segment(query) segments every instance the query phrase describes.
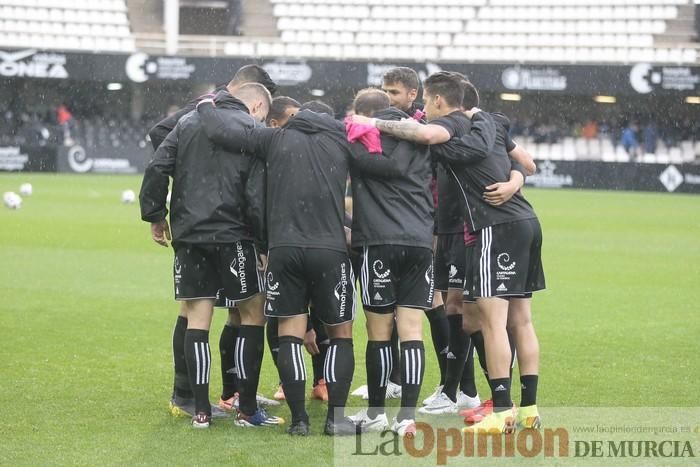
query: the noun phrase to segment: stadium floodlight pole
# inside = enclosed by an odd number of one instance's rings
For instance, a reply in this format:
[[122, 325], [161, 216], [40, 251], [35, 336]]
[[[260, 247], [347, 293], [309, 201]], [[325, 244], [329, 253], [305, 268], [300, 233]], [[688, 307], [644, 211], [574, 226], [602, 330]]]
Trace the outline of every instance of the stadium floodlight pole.
[[166, 36], [165, 46], [167, 55], [176, 55], [178, 48], [179, 26], [179, 0], [164, 0], [164, 28]]

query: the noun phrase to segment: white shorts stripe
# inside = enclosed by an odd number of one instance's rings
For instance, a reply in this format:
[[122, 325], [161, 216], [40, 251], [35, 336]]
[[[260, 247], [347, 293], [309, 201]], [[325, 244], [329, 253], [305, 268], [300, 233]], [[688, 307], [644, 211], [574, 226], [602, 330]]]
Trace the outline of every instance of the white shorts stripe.
[[361, 269], [361, 285], [363, 302], [365, 306], [371, 305], [370, 301], [369, 290], [369, 279], [368, 256], [368, 249], [365, 245], [363, 253], [363, 259]]

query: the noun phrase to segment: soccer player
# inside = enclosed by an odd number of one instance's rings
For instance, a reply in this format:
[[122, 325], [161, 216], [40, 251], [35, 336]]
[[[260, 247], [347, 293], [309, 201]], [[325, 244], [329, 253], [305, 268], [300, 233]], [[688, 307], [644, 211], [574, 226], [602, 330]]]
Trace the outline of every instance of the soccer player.
[[[532, 207], [519, 192], [502, 205], [494, 206], [482, 198], [485, 187], [506, 180], [513, 165], [506, 153], [502, 135], [492, 115], [472, 109], [472, 120], [490, 122], [494, 138], [485, 131], [483, 140], [478, 140], [471, 135], [456, 139], [436, 149], [437, 157], [457, 168], [468, 207], [468, 220], [471, 231], [479, 233], [473, 263], [473, 275], [472, 293], [476, 300], [486, 349], [486, 358], [494, 411], [467, 430], [494, 430], [512, 432], [515, 428], [510, 391], [510, 367], [511, 353], [508, 334], [512, 335], [515, 342], [521, 376], [521, 405], [517, 414], [517, 425], [528, 428], [540, 427], [540, 418], [536, 404], [539, 364], [539, 345], [531, 319], [531, 298], [534, 291], [545, 289], [545, 282], [541, 259], [542, 232], [538, 219]], [[483, 143], [489, 148], [487, 156], [473, 150]]]
[[[417, 98], [420, 84], [418, 75], [413, 69], [406, 67], [396, 67], [387, 71], [382, 77], [382, 89], [389, 95], [391, 105], [404, 112], [418, 121], [424, 122], [424, 112], [415, 102]], [[434, 293], [433, 306], [425, 312], [430, 324], [431, 334], [434, 350], [440, 371], [440, 381], [434, 393], [422, 403], [427, 404], [438, 394], [445, 382], [445, 378], [447, 361], [449, 330], [442, 294]], [[400, 384], [400, 377], [397, 373], [398, 366], [398, 360], [396, 360], [387, 393], [391, 395]], [[392, 351], [396, 358], [398, 348], [395, 339], [396, 331], [392, 335]], [[435, 287], [439, 290], [443, 288]]]
[[[256, 395], [264, 344], [263, 285], [258, 269], [258, 255], [251, 232], [260, 236], [259, 222], [252, 222], [247, 215], [260, 197], [253, 195], [260, 187], [250, 187], [247, 178], [252, 161], [241, 153], [234, 154], [210, 143], [198, 112], [191, 112], [181, 119], [159, 147], [145, 172], [140, 196], [142, 219], [151, 223], [152, 238], [166, 247], [171, 235], [167, 219], [166, 199], [169, 177], [173, 177], [173, 195], [171, 203], [172, 243], [175, 251], [174, 272], [175, 298], [184, 302], [187, 318], [187, 328], [184, 339], [184, 352], [190, 386], [194, 394], [195, 408], [192, 424], [195, 428], [209, 428], [212, 413], [208, 398], [211, 357], [209, 347], [209, 330], [217, 297], [222, 296], [228, 304], [236, 304], [241, 314], [241, 326], [234, 353], [240, 380], [240, 404], [237, 422], [241, 427], [280, 423], [280, 419], [267, 416], [263, 410], [257, 408]], [[232, 124], [244, 128], [264, 119], [269, 109], [271, 98], [268, 90], [260, 84], [249, 83], [237, 88], [233, 96], [222, 90], [217, 96], [220, 108]]]
[[[401, 408], [390, 429], [401, 436], [415, 436], [415, 411], [425, 368], [425, 352], [422, 336], [422, 312], [431, 308], [433, 295], [432, 236], [433, 225], [430, 183], [432, 176], [430, 154], [427, 146], [405, 142], [384, 134], [380, 140], [383, 156], [395, 160], [404, 176], [386, 181], [352, 174], [354, 209], [352, 236], [352, 247], [362, 251], [360, 281], [368, 335], [366, 355], [369, 407], [351, 418], [369, 430], [384, 431], [389, 425], [384, 409], [385, 394], [392, 368], [392, 350], [390, 340], [395, 320], [400, 340], [400, 363], [402, 386]], [[354, 103], [355, 114], [391, 120], [400, 120], [409, 116], [390, 105], [389, 96], [381, 90], [365, 89], [357, 94]]]
[[[450, 335], [446, 383], [442, 390], [447, 397], [436, 398], [423, 408], [422, 412], [435, 414], [456, 412], [458, 408], [465, 407], [471, 417], [471, 410], [479, 408], [480, 404], [474, 379], [472, 342], [471, 335], [478, 333], [480, 328], [476, 304], [470, 294], [472, 287], [471, 269], [474, 251], [473, 247], [476, 242], [476, 236], [470, 232], [465, 222], [464, 238], [465, 250], [465, 275], [462, 307], [452, 306], [448, 309], [448, 319], [450, 323]], [[510, 197], [521, 188], [524, 178], [518, 170], [511, 172], [509, 181], [485, 188], [489, 196], [494, 195], [487, 190], [497, 191], [501, 197]], [[461, 74], [453, 73], [460, 80], [464, 93], [461, 111], [479, 106], [478, 90]], [[498, 122], [496, 137], [503, 152], [513, 152], [518, 159], [524, 155], [515, 151], [515, 144], [508, 138], [507, 128]], [[525, 161], [534, 170], [534, 163], [528, 156]], [[480, 343], [480, 334], [474, 336], [474, 343]], [[484, 361], [483, 346], [479, 346], [480, 355]]]
[[[471, 151], [482, 158], [487, 154], [495, 138], [495, 130], [491, 121], [482, 118], [470, 119], [461, 110], [464, 93], [462, 78], [448, 72], [439, 72], [430, 76], [424, 83], [424, 98], [426, 115], [429, 123], [425, 125], [410, 121], [393, 122], [356, 116], [352, 118], [357, 122], [373, 124], [383, 132], [424, 144], [438, 145], [447, 142], [454, 136], [474, 135], [477, 142], [470, 146]], [[465, 212], [460, 210], [464, 205], [462, 190], [458, 179], [450, 165], [441, 162], [438, 166], [438, 233], [448, 233], [451, 241], [443, 240], [443, 250], [450, 253], [441, 255], [440, 244], [436, 253], [436, 289], [440, 282], [446, 285], [461, 273], [457, 266], [464, 265], [466, 255], [463, 238]], [[424, 413], [456, 413], [458, 409], [456, 395], [452, 390], [448, 395], [442, 389], [432, 402], [420, 411]], [[458, 315], [459, 322], [455, 319], [452, 328], [461, 333], [462, 326], [461, 317], [463, 276], [453, 289], [453, 295], [459, 295], [459, 303], [449, 315]], [[451, 372], [458, 375], [465, 361], [454, 358], [452, 364], [456, 368]], [[439, 277], [440, 266], [449, 266], [449, 274]]]
[[371, 155], [360, 145], [352, 146], [347, 142], [343, 125], [332, 118], [333, 110], [318, 102], [307, 103], [282, 129], [258, 128], [243, 130], [232, 125], [211, 102], [203, 101], [197, 108], [212, 142], [264, 158], [267, 168], [267, 218], [275, 220], [268, 225], [268, 253], [265, 315], [279, 318], [279, 340], [278, 367], [287, 402], [292, 414], [292, 422], [288, 429], [290, 435], [309, 435], [309, 418], [304, 406], [306, 374], [302, 348], [307, 326], [309, 301], [313, 303], [331, 339], [324, 367], [324, 373], [329, 395], [329, 405], [324, 430], [327, 435], [355, 435], [359, 428], [343, 414], [354, 369], [352, 338], [352, 321], [354, 317], [354, 276], [347, 251], [343, 222], [345, 185], [350, 163], [380, 175], [396, 176], [396, 168]]
[[[313, 383], [311, 393], [311, 398], [325, 401], [329, 400], [326, 384], [323, 378], [323, 367], [329, 343], [329, 339], [322, 324], [315, 316], [314, 312], [310, 309], [310, 319], [304, 339], [304, 344], [308, 352], [312, 355], [313, 377]], [[266, 121], [267, 126], [271, 128], [281, 128], [299, 111], [302, 105], [293, 98], [285, 96], [278, 96], [273, 99]], [[277, 356], [279, 349], [278, 318], [268, 318], [266, 327], [267, 339], [274, 364], [277, 368]], [[285, 398], [281, 382], [274, 396], [274, 400], [284, 400]]]
[[[221, 332], [219, 343], [221, 357], [222, 391], [218, 406], [211, 408], [214, 418], [226, 416], [226, 411], [232, 411], [236, 402], [236, 395], [238, 391], [238, 379], [234, 356], [235, 344], [240, 328], [240, 317], [235, 308], [230, 308], [227, 321]], [[194, 400], [192, 390], [189, 385], [184, 352], [184, 338], [187, 327], [186, 309], [183, 301], [173, 332], [172, 342], [174, 365], [174, 378], [173, 391], [170, 403], [170, 410], [175, 415], [185, 415], [191, 417], [195, 415]], [[247, 65], [240, 68], [229, 83], [225, 86], [220, 86], [217, 91], [225, 89], [230, 93], [234, 92], [237, 88], [246, 83], [257, 82], [265, 86], [273, 94], [277, 86], [264, 69], [257, 65]], [[154, 152], [173, 129], [180, 118], [195, 109], [195, 104], [205, 96], [201, 96], [156, 124], [148, 133]], [[261, 403], [271, 402], [261, 398]]]

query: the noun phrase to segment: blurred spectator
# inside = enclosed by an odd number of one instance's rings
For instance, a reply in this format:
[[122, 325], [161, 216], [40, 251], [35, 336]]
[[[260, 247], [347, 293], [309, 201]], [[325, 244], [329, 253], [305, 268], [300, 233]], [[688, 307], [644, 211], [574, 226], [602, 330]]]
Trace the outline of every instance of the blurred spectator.
[[639, 155], [639, 146], [637, 138], [637, 133], [639, 129], [636, 123], [632, 122], [626, 126], [622, 132], [620, 143], [629, 155], [635, 157]]
[[73, 115], [68, 109], [65, 104], [61, 104], [56, 111], [56, 121], [62, 130], [63, 134], [63, 140], [66, 145], [72, 145], [71, 130], [71, 123], [73, 119]]
[[654, 121], [650, 121], [645, 127], [643, 131], [643, 138], [644, 150], [646, 154], [655, 154], [657, 149], [658, 137], [658, 133], [656, 125]]
[[241, 0], [229, 0], [229, 20], [226, 31], [227, 35], [241, 36], [240, 26], [242, 15], [243, 14]]
[[581, 131], [581, 136], [586, 139], [592, 139], [597, 138], [598, 134], [598, 125], [596, 121], [591, 119], [586, 122]]

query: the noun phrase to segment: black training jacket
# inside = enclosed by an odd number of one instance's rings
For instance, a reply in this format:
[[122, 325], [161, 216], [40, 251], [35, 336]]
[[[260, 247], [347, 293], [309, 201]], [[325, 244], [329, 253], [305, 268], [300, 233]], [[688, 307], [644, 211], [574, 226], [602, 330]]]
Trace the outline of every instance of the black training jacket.
[[467, 208], [467, 220], [470, 231], [475, 232], [488, 226], [536, 217], [535, 211], [519, 191], [509, 201], [500, 206], [492, 206], [482, 198], [486, 186], [499, 182], [508, 182], [511, 170], [517, 170], [527, 176], [522, 166], [508, 157], [507, 119], [504, 115], [479, 112], [472, 117], [472, 130], [460, 138], [453, 138], [446, 143], [432, 147], [433, 155], [448, 166], [453, 174], [459, 181]]
[[174, 128], [178, 121], [184, 116], [196, 108], [196, 104], [204, 97], [211, 97], [227, 89], [225, 85], [221, 85], [214, 90], [212, 94], [207, 94], [196, 98], [187, 103], [182, 109], [180, 109], [173, 114], [164, 118], [151, 128], [148, 133], [150, 139], [154, 150], [156, 150]]
[[[255, 160], [211, 143], [204, 130], [200, 115], [195, 110], [182, 117], [157, 150], [145, 171], [140, 194], [141, 216], [145, 222], [158, 222], [164, 220], [168, 213], [166, 202], [169, 177], [173, 178], [172, 194], [170, 208], [170, 220], [174, 247], [181, 243], [192, 244], [218, 244], [257, 239], [259, 245], [263, 236], [261, 224], [263, 189], [259, 179], [250, 175], [262, 170], [255, 167]], [[223, 91], [217, 97], [219, 111], [229, 124], [241, 128], [252, 128], [256, 123], [243, 103]]]
[[389, 177], [398, 176], [398, 171], [394, 162], [369, 154], [361, 144], [351, 144], [347, 142], [343, 124], [327, 115], [305, 110], [298, 113], [281, 129], [249, 128], [245, 130], [238, 126], [231, 125], [223, 119], [220, 110], [207, 102], [197, 107], [210, 138], [215, 143], [225, 145], [233, 150], [250, 152], [265, 160], [267, 175], [267, 198], [268, 240], [270, 249], [284, 246], [322, 248], [346, 252], [344, 225], [344, 202], [345, 186], [350, 164], [379, 176]]
[[[361, 174], [356, 170], [352, 171], [353, 212], [352, 241], [353, 249], [367, 245], [382, 245], [386, 244], [432, 248], [433, 216], [433, 202], [430, 186], [432, 175], [430, 153], [428, 147], [382, 134], [381, 139], [383, 154], [375, 157], [386, 157], [396, 162], [401, 175], [388, 181]], [[390, 108], [376, 113], [375, 118], [398, 121], [409, 116], [396, 108]]]

